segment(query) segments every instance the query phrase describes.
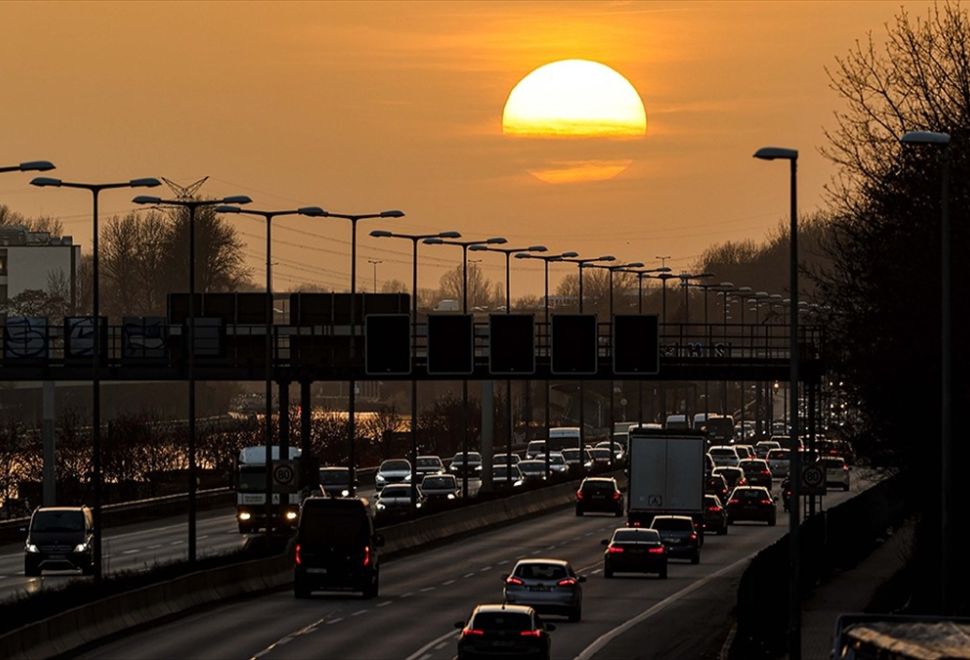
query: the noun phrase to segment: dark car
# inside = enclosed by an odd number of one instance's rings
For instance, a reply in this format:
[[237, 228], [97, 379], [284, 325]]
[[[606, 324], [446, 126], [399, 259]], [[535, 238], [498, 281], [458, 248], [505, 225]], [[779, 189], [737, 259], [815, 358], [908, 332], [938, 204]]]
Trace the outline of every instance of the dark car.
[[719, 474], [723, 476], [728, 485], [729, 489], [733, 490], [735, 488], [741, 486], [746, 485], [746, 481], [743, 470], [739, 467], [725, 466], [715, 468], [712, 474]]
[[544, 456], [542, 460], [528, 460], [520, 461], [518, 467], [522, 475], [526, 485], [542, 483], [545, 479], [546, 475]]
[[25, 576], [39, 576], [43, 570], [79, 570], [87, 576], [94, 573], [93, 535], [93, 519], [91, 510], [85, 506], [77, 507], [43, 507], [36, 509], [31, 517], [25, 548], [24, 571]]
[[624, 514], [623, 498], [615, 479], [610, 478], [591, 477], [584, 479], [576, 493], [576, 502], [575, 509], [577, 517], [589, 512], [601, 512], [612, 513], [618, 517]]
[[692, 564], [698, 564], [700, 560], [700, 551], [699, 536], [693, 520], [687, 516], [661, 515], [654, 517], [650, 528], [657, 530], [667, 550], [669, 558], [688, 558]]
[[604, 553], [604, 578], [612, 578], [615, 572], [632, 572], [657, 573], [660, 578], [667, 578], [667, 550], [657, 531], [652, 529], [632, 528], [620, 528], [615, 530], [611, 539], [604, 539], [601, 543], [607, 547]]
[[704, 495], [704, 521], [705, 531], [712, 531], [720, 536], [728, 533], [728, 521], [727, 512], [720, 499], [715, 495]]
[[746, 484], [752, 486], [761, 486], [770, 489], [772, 486], [772, 474], [766, 460], [762, 459], [746, 459], [739, 462], [739, 466], [743, 471]]
[[427, 502], [443, 504], [452, 502], [460, 498], [461, 494], [461, 489], [457, 479], [454, 475], [448, 474], [435, 474], [425, 476], [420, 485], [420, 490], [423, 494]]
[[716, 495], [722, 502], [726, 501], [728, 495], [730, 491], [727, 481], [722, 474], [712, 474], [705, 479], [705, 484], [704, 493]]
[[567, 616], [570, 622], [580, 622], [582, 610], [582, 583], [586, 581], [585, 577], [577, 574], [569, 562], [561, 559], [543, 558], [530, 558], [519, 560], [504, 581], [503, 595], [506, 603], [513, 604], [527, 605], [541, 612]]
[[458, 660], [468, 660], [493, 657], [506, 658], [534, 658], [538, 660], [549, 660], [552, 643], [548, 632], [555, 630], [555, 625], [544, 623], [532, 607], [506, 604], [477, 605], [466, 622], [456, 622], [455, 627], [461, 630], [458, 642]]
[[524, 479], [518, 466], [513, 464], [510, 472], [506, 463], [493, 465], [492, 471], [492, 487], [496, 490], [510, 490], [515, 488], [519, 488], [524, 485]]
[[464, 463], [464, 453], [460, 452], [456, 453], [449, 463], [448, 472], [462, 478], [466, 473], [469, 478], [478, 477], [482, 463], [481, 453], [468, 451], [468, 464], [467, 469]]
[[768, 489], [762, 487], [744, 486], [735, 489], [727, 503], [728, 515], [728, 522], [732, 524], [738, 521], [764, 521], [770, 526], [776, 525], [776, 509], [775, 502]]
[[379, 585], [379, 547], [383, 545], [383, 536], [374, 533], [373, 521], [367, 500], [360, 498], [333, 498], [311, 497], [304, 500], [301, 508], [295, 547], [294, 582], [294, 594], [296, 598], [308, 598], [313, 590], [350, 590], [362, 592], [365, 598], [377, 598]]
[[436, 474], [445, 472], [445, 468], [441, 458], [435, 455], [422, 455], [416, 457], [415, 470], [419, 484], [424, 475]]
[[349, 469], [344, 467], [321, 467], [318, 472], [321, 491], [325, 494], [332, 497], [348, 497], [350, 493]]

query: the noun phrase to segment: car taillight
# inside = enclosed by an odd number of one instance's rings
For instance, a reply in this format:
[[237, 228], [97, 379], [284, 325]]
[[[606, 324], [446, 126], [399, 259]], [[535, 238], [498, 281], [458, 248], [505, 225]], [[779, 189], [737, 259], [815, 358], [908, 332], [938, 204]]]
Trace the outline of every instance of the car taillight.
[[769, 499], [763, 499], [759, 502], [764, 505], [769, 505], [773, 504], [773, 500]]
[[697, 538], [697, 533], [695, 532], [691, 532], [689, 536], [690, 540], [696, 540]]
[[576, 495], [577, 500], [581, 501], [584, 499], [584, 495], [582, 490], [577, 490]]
[[465, 627], [463, 628], [461, 633], [463, 637], [474, 636], [484, 636], [484, 630]]
[[518, 586], [524, 585], [524, 581], [517, 577], [513, 576], [509, 576], [506, 580], [506, 584], [513, 585], [520, 585]]
[[559, 580], [557, 583], [558, 586], [573, 586], [577, 584], [577, 580], [575, 578], [569, 577]]
[[614, 491], [612, 498], [617, 501], [620, 500], [621, 496], [621, 492], [618, 491]]
[[370, 565], [371, 561], [371, 551], [369, 546], [364, 546], [364, 554], [362, 562], [362, 566], [366, 568]]
[[607, 547], [607, 550], [608, 554], [616, 554], [624, 552], [624, 548], [617, 546], [611, 545]]
[[711, 506], [707, 507], [707, 511], [712, 513], [716, 513], [721, 511], [721, 507], [714, 505], [715, 506]]
[[767, 476], [771, 474], [770, 470], [765, 469], [767, 470], [762, 470], [761, 473], [762, 475], [766, 475]]
[[542, 631], [537, 629], [535, 630], [526, 630], [520, 631], [520, 636], [527, 637], [532, 637], [537, 638], [541, 637]]
[[842, 467], [843, 471], [848, 471], [849, 469], [848, 465], [843, 465]]
[[295, 548], [295, 565], [302, 565], [301, 552], [301, 545], [296, 543]]
[[634, 527], [634, 528], [642, 526], [640, 525], [642, 524], [638, 521], [633, 521], [629, 523], [628, 523], [630, 527]]
[[733, 498], [728, 501], [729, 506], [730, 505], [735, 505], [740, 504], [740, 500], [736, 499], [737, 498]]
[[652, 547], [648, 549], [648, 554], [663, 554], [666, 552], [665, 547], [661, 545], [661, 546]]

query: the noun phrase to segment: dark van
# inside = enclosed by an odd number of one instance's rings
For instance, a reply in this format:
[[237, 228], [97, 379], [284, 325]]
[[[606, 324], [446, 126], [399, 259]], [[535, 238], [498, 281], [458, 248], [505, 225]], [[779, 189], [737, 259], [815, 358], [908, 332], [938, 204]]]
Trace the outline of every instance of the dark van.
[[295, 547], [294, 594], [296, 598], [308, 598], [313, 590], [342, 590], [361, 591], [365, 598], [377, 598], [379, 581], [379, 563], [378, 548], [383, 545], [383, 537], [375, 532], [369, 505], [366, 499], [309, 497], [304, 500], [301, 508]]
[[79, 570], [86, 575], [93, 575], [94, 563], [93, 540], [93, 519], [91, 510], [86, 506], [76, 507], [40, 507], [32, 514], [25, 547], [25, 557], [24, 572], [25, 576], [39, 576], [43, 570]]

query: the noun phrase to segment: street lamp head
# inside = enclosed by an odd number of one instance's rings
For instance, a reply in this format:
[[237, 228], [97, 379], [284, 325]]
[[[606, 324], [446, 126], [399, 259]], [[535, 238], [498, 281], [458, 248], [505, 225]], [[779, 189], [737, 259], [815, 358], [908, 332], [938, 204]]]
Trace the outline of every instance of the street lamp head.
[[526, 252], [547, 252], [548, 250], [546, 246], [540, 245], [534, 245], [527, 248]]
[[666, 266], [664, 266], [657, 268], [651, 270], [654, 272], [664, 273], [668, 273], [672, 270], [671, 268]]
[[911, 131], [906, 133], [900, 138], [900, 142], [904, 144], [931, 145], [938, 145], [945, 146], [949, 144], [950, 140], [950, 135], [946, 133], [926, 131]]
[[437, 237], [441, 238], [456, 239], [461, 238], [461, 233], [457, 231], [447, 231], [443, 232], [437, 233]]
[[370, 232], [370, 237], [392, 237], [392, 232], [385, 230], [374, 230]]
[[128, 185], [130, 187], [157, 187], [161, 185], [161, 182], [156, 178], [138, 178], [129, 180]]
[[573, 251], [563, 252], [559, 257], [562, 258], [573, 258], [578, 257], [578, 253]]
[[59, 187], [62, 185], [62, 181], [60, 179], [48, 177], [36, 177], [31, 180], [30, 184], [35, 186], [42, 187]]
[[474, 251], [487, 251], [489, 250], [488, 246], [484, 244], [479, 243], [477, 244], [473, 244], [469, 246], [469, 250]]
[[733, 289], [735, 285], [731, 282], [720, 282], [719, 287], [726, 289]]
[[753, 289], [749, 286], [743, 286], [738, 288], [738, 292], [745, 293], [750, 293]]
[[391, 210], [380, 211], [379, 217], [384, 218], [399, 218], [404, 216], [405, 214], [402, 210], [393, 209]]
[[616, 260], [615, 256], [609, 255], [603, 255], [594, 260], [597, 261], [604, 261], [611, 262]]
[[213, 210], [217, 213], [240, 213], [243, 211], [239, 207], [227, 205], [220, 205]]
[[430, 237], [423, 240], [423, 244], [433, 245], [437, 245], [444, 244], [443, 239], [438, 237]]
[[319, 207], [315, 206], [311, 206], [307, 207], [301, 207], [297, 209], [297, 214], [313, 217], [322, 217], [326, 215], [326, 211]]
[[225, 204], [247, 204], [252, 202], [251, 197], [244, 195], [238, 195], [226, 197], [219, 201]]
[[764, 147], [757, 150], [753, 156], [756, 158], [764, 160], [773, 160], [780, 159], [794, 161], [798, 159], [798, 151], [794, 149], [778, 147]]
[[503, 237], [492, 237], [485, 240], [484, 243], [489, 244], [503, 244], [507, 243], [507, 239]]
[[645, 264], [641, 262], [632, 262], [622, 266], [622, 267], [627, 268], [640, 268], [644, 267]]
[[520, 252], [513, 254], [514, 258], [521, 259], [531, 259], [529, 258], [535, 259], [542, 258], [540, 257], [535, 257], [530, 254], [526, 252]]
[[770, 298], [777, 301], [782, 299], [782, 295], [780, 294], [770, 294]]
[[55, 169], [55, 165], [48, 161], [27, 161], [19, 164], [18, 169], [21, 171], [47, 171]]
[[154, 205], [162, 203], [162, 199], [157, 196], [140, 195], [133, 198], [133, 203], [140, 204], [150, 204]]
[[769, 297], [769, 294], [765, 291], [760, 291], [756, 292], [755, 296], [760, 299], [764, 299]]

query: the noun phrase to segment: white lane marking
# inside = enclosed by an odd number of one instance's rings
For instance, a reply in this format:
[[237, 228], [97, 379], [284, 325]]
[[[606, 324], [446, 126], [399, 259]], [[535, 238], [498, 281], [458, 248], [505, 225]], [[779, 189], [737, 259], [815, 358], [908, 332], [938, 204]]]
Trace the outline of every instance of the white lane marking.
[[446, 644], [446, 642], [442, 642], [434, 647], [435, 650], [441, 650]]
[[455, 583], [457, 581], [454, 579], [450, 579], [452, 580], [448, 580], [442, 583], [443, 586], [448, 586]]
[[353, 613], [350, 616], [354, 617], [357, 616], [364, 614], [368, 612], [368, 610], [364, 609], [365, 610], [360, 610]]
[[502, 566], [500, 565], [505, 565], [511, 562], [510, 561], [510, 560], [505, 559], [497, 562], [497, 565]]
[[457, 633], [453, 630], [438, 637], [424, 645], [417, 651], [406, 658], [405, 660], [425, 660], [431, 657], [430, 650], [437, 647], [440, 644], [446, 644], [448, 640], [454, 638]]
[[413, 592], [408, 592], [401, 595], [400, 598], [404, 599], [405, 598], [411, 597], [413, 594]]
[[592, 571], [591, 570], [590, 574], [597, 574], [601, 572], [603, 570], [601, 569], [596, 569]]
[[327, 625], [331, 625], [336, 624], [342, 621], [343, 621], [343, 617], [338, 617], [338, 618], [331, 620], [327, 622]]
[[600, 636], [576, 656], [574, 660], [588, 660], [601, 650], [611, 641], [628, 630], [658, 613], [722, 575], [751, 560], [758, 553], [752, 553], [717, 571], [699, 580], [694, 581], [691, 585], [673, 594], [646, 610]]
[[474, 572], [469, 572], [471, 573], [466, 573], [465, 575], [461, 576], [466, 579], [469, 578], [473, 577], [475, 574]]
[[492, 566], [490, 565], [482, 568], [478, 571], [481, 573], [489, 571], [492, 569]]
[[327, 615], [294, 632], [287, 635], [266, 647], [261, 651], [252, 656], [250, 660], [255, 660], [270, 653], [275, 649], [280, 646], [287, 644], [295, 638], [315, 631], [319, 625], [323, 624], [328, 622], [328, 618], [331, 614], [328, 613]]
[[199, 535], [198, 537], [197, 535], [197, 540], [201, 540], [209, 538], [209, 535]]
[[152, 549], [156, 549], [162, 547], [162, 544], [155, 544], [147, 546], [147, 549], [152, 550]]
[[426, 587], [419, 590], [423, 593], [432, 591], [436, 589], [436, 587], [432, 586], [428, 587]]
[[384, 607], [389, 605], [392, 604], [392, 601], [384, 601], [382, 602], [377, 604], [377, 607]]
[[138, 548], [134, 548], [136, 549], [131, 549], [123, 551], [121, 555], [128, 555], [136, 553], [140, 551], [142, 549]]

